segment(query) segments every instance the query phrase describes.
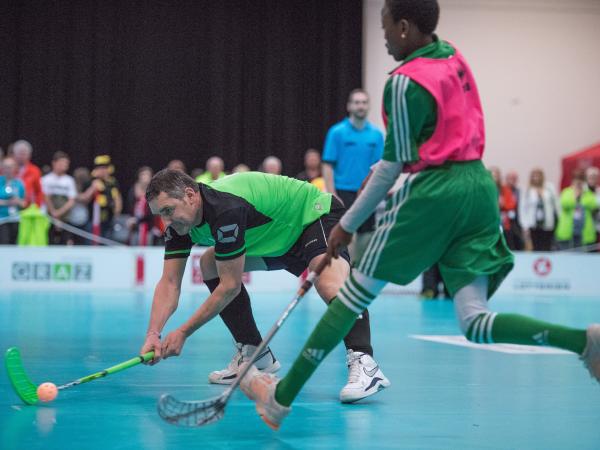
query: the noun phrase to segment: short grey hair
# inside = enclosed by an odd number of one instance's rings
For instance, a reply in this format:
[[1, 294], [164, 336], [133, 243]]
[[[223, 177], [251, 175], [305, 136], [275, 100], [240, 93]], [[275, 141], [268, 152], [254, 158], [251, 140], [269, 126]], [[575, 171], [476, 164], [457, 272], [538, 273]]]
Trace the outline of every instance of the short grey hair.
[[155, 174], [152, 178], [146, 190], [146, 201], [149, 202], [156, 198], [163, 192], [172, 198], [181, 199], [184, 197], [185, 189], [190, 188], [197, 192], [199, 191], [198, 183], [188, 175], [178, 170], [164, 169]]
[[25, 147], [29, 155], [31, 155], [33, 150], [31, 143], [26, 140], [21, 139], [13, 143], [13, 152], [16, 151], [17, 147], [21, 147], [21, 146]]

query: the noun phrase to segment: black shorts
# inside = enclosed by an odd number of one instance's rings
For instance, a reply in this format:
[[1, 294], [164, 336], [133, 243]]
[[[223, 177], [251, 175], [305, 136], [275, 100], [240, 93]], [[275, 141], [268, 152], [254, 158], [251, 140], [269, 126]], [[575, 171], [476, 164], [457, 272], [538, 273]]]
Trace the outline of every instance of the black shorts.
[[[337, 198], [333, 197], [330, 212], [321, 217], [306, 228], [298, 239], [290, 249], [284, 255], [276, 257], [262, 257], [269, 271], [283, 269], [299, 277], [307, 268], [310, 262], [313, 258], [327, 252], [327, 240], [330, 232], [334, 226], [338, 223], [345, 211], [343, 204]], [[350, 263], [350, 258], [347, 249], [340, 250], [340, 256]]]

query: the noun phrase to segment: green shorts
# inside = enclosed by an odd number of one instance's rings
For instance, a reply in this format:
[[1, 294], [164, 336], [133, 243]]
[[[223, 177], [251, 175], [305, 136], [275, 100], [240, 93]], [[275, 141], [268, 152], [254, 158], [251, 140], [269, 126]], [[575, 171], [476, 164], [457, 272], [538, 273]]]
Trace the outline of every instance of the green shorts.
[[488, 275], [488, 299], [492, 295], [512, 268], [514, 259], [501, 232], [497, 189], [489, 173], [480, 161], [446, 163], [441, 166], [429, 168], [415, 175], [411, 175], [403, 187], [388, 199], [385, 212], [378, 222], [375, 231], [363, 256], [356, 266], [358, 271], [368, 276], [401, 285], [406, 285], [437, 262], [448, 291], [452, 295], [481, 275]]

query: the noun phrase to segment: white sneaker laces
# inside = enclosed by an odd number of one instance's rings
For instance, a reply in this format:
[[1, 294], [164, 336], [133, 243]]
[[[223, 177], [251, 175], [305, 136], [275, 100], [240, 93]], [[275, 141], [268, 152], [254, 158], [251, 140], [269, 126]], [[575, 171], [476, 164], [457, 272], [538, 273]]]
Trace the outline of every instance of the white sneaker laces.
[[360, 368], [361, 364], [360, 362], [361, 354], [354, 353], [348, 357], [347, 363], [349, 370], [348, 383], [357, 383], [360, 378]]

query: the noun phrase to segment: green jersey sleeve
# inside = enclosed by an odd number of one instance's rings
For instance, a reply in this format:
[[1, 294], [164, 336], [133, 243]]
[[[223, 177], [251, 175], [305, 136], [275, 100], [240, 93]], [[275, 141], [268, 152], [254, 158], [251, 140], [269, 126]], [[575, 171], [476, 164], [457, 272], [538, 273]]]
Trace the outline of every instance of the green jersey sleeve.
[[384, 109], [388, 119], [386, 136], [384, 146], [383, 159], [392, 162], [414, 163], [419, 160], [418, 150], [421, 144], [431, 137], [435, 129], [437, 118], [437, 106], [434, 98], [427, 90], [404, 75], [396, 74], [389, 78], [384, 89]]

